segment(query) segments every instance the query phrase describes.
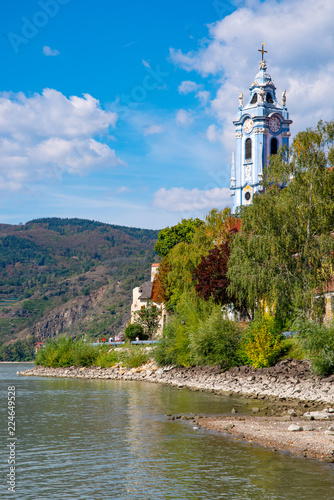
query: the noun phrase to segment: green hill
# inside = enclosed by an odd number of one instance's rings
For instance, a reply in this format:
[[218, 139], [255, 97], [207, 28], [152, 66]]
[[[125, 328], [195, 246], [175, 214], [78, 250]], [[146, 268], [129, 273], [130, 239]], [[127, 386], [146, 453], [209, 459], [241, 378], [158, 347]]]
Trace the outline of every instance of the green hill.
[[151, 263], [156, 259], [154, 247], [159, 231], [118, 226], [87, 220], [73, 219], [47, 218], [33, 220], [23, 225], [0, 224], [0, 344], [34, 335], [40, 339], [54, 336], [60, 333], [68, 333], [75, 337], [84, 334], [91, 338], [119, 333], [129, 320], [132, 288], [149, 279]]

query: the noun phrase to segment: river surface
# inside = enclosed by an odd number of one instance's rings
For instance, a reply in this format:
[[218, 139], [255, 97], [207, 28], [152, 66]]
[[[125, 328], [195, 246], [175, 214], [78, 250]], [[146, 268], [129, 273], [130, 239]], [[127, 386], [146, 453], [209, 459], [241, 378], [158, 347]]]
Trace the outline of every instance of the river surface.
[[[16, 371], [30, 368], [31, 364], [1, 363], [0, 369], [1, 409], [1, 477], [0, 498], [20, 500], [145, 500], [212, 500], [217, 499], [240, 500], [332, 500], [334, 496], [334, 471], [331, 466], [249, 445], [203, 430], [194, 430], [190, 421], [169, 421], [167, 414], [187, 413], [219, 415], [231, 411], [232, 406], [246, 402], [238, 399], [144, 382], [100, 380], [57, 379], [17, 376]], [[7, 490], [8, 459], [9, 455], [7, 425], [7, 390], [9, 386], [16, 386], [15, 494]]]

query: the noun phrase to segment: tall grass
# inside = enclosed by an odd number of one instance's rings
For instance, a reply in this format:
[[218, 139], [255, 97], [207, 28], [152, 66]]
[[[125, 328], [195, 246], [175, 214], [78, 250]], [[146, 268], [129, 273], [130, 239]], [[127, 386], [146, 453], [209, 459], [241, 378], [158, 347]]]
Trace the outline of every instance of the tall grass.
[[130, 346], [124, 349], [116, 350], [107, 345], [93, 346], [80, 341], [75, 341], [67, 337], [63, 337], [56, 340], [52, 339], [48, 340], [44, 348], [40, 349], [36, 357], [35, 364], [37, 365], [53, 367], [53, 368], [60, 367], [81, 366], [79, 367], [99, 366], [102, 368], [110, 367], [121, 362], [124, 367], [131, 368], [137, 367], [147, 362], [150, 358], [147, 348], [143, 348], [139, 346]]
[[312, 368], [315, 373], [322, 376], [326, 376], [334, 373], [334, 325], [333, 323], [329, 325], [320, 324], [314, 321], [307, 320], [304, 318], [299, 318], [294, 325], [294, 330], [298, 330], [298, 336], [299, 342], [306, 353], [311, 362]]
[[128, 368], [136, 368], [148, 362], [150, 358], [149, 352], [144, 348], [139, 347], [141, 346], [134, 346], [120, 352], [119, 357], [124, 366]]

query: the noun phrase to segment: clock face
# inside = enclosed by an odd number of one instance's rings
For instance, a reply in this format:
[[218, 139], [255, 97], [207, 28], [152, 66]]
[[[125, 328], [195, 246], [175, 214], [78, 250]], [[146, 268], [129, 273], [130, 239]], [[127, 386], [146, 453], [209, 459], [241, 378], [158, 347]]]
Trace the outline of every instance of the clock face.
[[278, 132], [280, 128], [280, 121], [278, 117], [276, 116], [274, 116], [270, 118], [269, 123], [269, 127], [272, 132]]
[[249, 118], [247, 119], [246, 119], [243, 125], [243, 129], [246, 134], [248, 134], [252, 131], [253, 127], [253, 121]]

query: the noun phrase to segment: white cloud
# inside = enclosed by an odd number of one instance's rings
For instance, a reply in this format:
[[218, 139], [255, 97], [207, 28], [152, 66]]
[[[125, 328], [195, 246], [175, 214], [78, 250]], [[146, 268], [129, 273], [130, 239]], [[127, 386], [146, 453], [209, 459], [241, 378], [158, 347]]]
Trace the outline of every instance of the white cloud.
[[54, 49], [52, 49], [48, 46], [44, 46], [43, 49], [43, 54], [47, 56], [56, 56], [60, 54], [60, 52], [58, 50]]
[[169, 211], [176, 212], [191, 211], [189, 212], [200, 211], [206, 211], [215, 208], [221, 209], [231, 204], [230, 191], [228, 188], [220, 188], [216, 187], [206, 190], [194, 189], [190, 190], [183, 188], [174, 188], [168, 189], [162, 188], [157, 191], [154, 195], [153, 205], [157, 208]]
[[186, 94], [190, 93], [191, 92], [195, 92], [202, 88], [202, 85], [195, 83], [197, 82], [189, 81], [182, 81], [178, 88], [179, 93]]
[[221, 79], [221, 85], [214, 100], [210, 102], [211, 109], [224, 127], [224, 146], [229, 149], [234, 148], [234, 140], [232, 120], [236, 118], [238, 103], [238, 91], [242, 90], [247, 99], [249, 86], [258, 70], [258, 63], [261, 57], [257, 50], [261, 47], [261, 42], [265, 41], [266, 56], [268, 71], [276, 82], [279, 101], [282, 90], [287, 89], [287, 104], [293, 121], [292, 132], [295, 133], [317, 123], [318, 119], [331, 120], [334, 114], [334, 101], [330, 98], [334, 84], [334, 65], [332, 61], [334, 50], [333, 24], [334, 14], [334, 3], [330, 0], [320, 0], [315, 7], [313, 0], [246, 0], [243, 5], [225, 18], [210, 25], [208, 37], [199, 43], [198, 49], [185, 53], [176, 49], [170, 49], [171, 60], [178, 66], [189, 72], [194, 70], [203, 76], [213, 75]]
[[142, 62], [142, 64], [145, 66], [143, 67], [150, 68], [150, 66], [149, 62], [143, 59]]
[[83, 174], [92, 169], [111, 167], [124, 163], [116, 157], [115, 151], [101, 141], [103, 136], [108, 134], [109, 126], [115, 126], [117, 114], [102, 110], [97, 100], [86, 93], [83, 98], [72, 96], [68, 99], [58, 91], [51, 89], [45, 89], [41, 95], [37, 94], [27, 98], [23, 93], [0, 93], [0, 189], [6, 186], [10, 189], [19, 189], [28, 184], [48, 178], [59, 177], [65, 172], [73, 174]]
[[199, 102], [203, 105], [206, 105], [208, 102], [210, 98], [210, 93], [209, 91], [201, 90], [196, 93], [196, 97], [201, 101]]
[[194, 92], [196, 96], [200, 101], [202, 105], [206, 105], [210, 98], [210, 92], [208, 91], [203, 90], [203, 84], [197, 84], [196, 82], [190, 81], [182, 81], [178, 88], [179, 93], [183, 94], [187, 94], [193, 92]]
[[207, 129], [206, 134], [208, 140], [213, 143], [216, 142], [221, 142], [222, 140], [222, 131], [218, 129], [218, 128], [215, 124], [211, 124]]
[[194, 120], [192, 113], [183, 109], [181, 109], [177, 111], [176, 116], [176, 121], [177, 125], [186, 127], [190, 125], [191, 125]]
[[146, 136], [148, 135], [159, 134], [165, 131], [164, 127], [163, 127], [160, 125], [155, 124], [150, 126], [149, 126], [144, 129], [144, 135]]

